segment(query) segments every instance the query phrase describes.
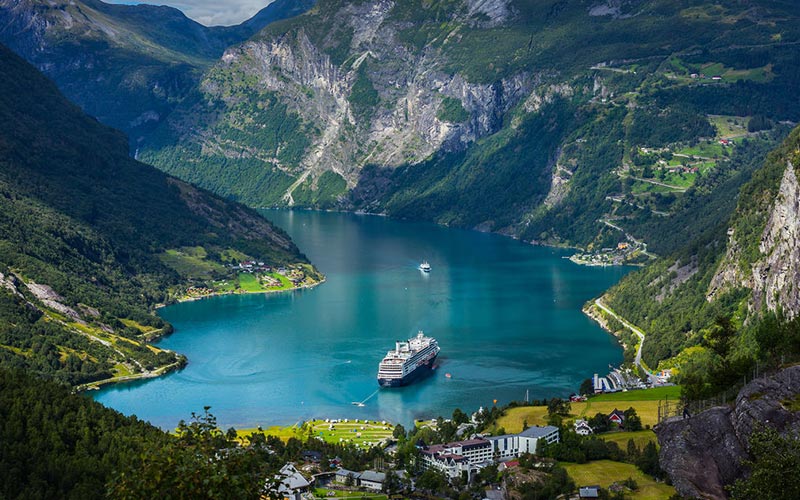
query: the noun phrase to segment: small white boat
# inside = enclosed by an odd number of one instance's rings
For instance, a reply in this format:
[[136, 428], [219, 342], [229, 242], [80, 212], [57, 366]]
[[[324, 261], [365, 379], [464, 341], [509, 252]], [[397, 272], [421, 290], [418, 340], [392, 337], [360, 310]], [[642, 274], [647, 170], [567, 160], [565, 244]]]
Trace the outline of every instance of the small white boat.
[[431, 267], [429, 263], [427, 261], [423, 261], [419, 266], [419, 269], [424, 272], [429, 272], [431, 271]]

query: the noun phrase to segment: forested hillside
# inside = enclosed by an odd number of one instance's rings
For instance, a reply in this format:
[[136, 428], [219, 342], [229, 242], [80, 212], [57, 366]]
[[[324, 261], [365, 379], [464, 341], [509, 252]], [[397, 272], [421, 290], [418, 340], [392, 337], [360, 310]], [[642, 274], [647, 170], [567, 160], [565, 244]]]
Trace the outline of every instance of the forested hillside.
[[[800, 162], [800, 128], [796, 128], [773, 152], [766, 152], [760, 147], [732, 159], [729, 174], [716, 189], [696, 190], [678, 218], [685, 221], [683, 226], [662, 229], [664, 235], [670, 229], [675, 236], [665, 244], [665, 256], [643, 269], [629, 275], [605, 294], [604, 299], [613, 309], [647, 333], [642, 356], [651, 367], [672, 368], [687, 382], [694, 379], [701, 393], [711, 394], [741, 379], [757, 363], [787, 362], [800, 355], [800, 330], [797, 283], [800, 249], [795, 235], [800, 223], [798, 212], [797, 166]], [[742, 178], [749, 180], [739, 188]]]
[[107, 4], [99, 0], [0, 0], [0, 41], [10, 47], [54, 80], [67, 97], [104, 123], [128, 133], [134, 140], [165, 117], [199, 80], [200, 76], [230, 45], [242, 42], [271, 22], [301, 13], [313, 4], [313, 0], [279, 0], [264, 8], [251, 19], [237, 26], [227, 27], [206, 27], [188, 18], [180, 11], [171, 7], [144, 4], [132, 5]]
[[800, 97], [797, 13], [792, 2], [764, 0], [717, 4], [702, 1], [640, 0], [625, 2], [575, 1], [526, 2], [513, 0], [405, 2], [324, 0], [301, 16], [271, 24], [247, 42], [229, 48], [167, 121], [141, 143], [140, 158], [191, 182], [254, 206], [305, 206], [356, 209], [504, 233], [529, 241], [579, 246], [590, 251], [637, 239], [657, 248], [660, 221], [679, 213], [694, 185], [714, 186], [743, 141], [771, 143], [766, 133], [782, 121], [800, 121]]
[[204, 277], [183, 270], [164, 256], [187, 247], [203, 249], [206, 262], [218, 266], [250, 257], [276, 266], [305, 261], [287, 235], [250, 209], [220, 199], [129, 158], [126, 137], [88, 117], [59, 93], [54, 84], [5, 47], [0, 47], [0, 211], [0, 365], [17, 366], [73, 384], [119, 376], [155, 374], [183, 363], [178, 355], [146, 345], [148, 339], [168, 332], [170, 327], [154, 314], [154, 305], [167, 302], [192, 282], [203, 282]]

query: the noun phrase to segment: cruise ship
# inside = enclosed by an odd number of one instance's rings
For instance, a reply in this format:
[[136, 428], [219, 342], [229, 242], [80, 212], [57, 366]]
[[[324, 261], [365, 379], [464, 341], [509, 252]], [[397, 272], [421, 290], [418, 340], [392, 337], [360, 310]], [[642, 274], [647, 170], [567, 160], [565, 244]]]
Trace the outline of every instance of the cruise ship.
[[377, 377], [379, 385], [385, 387], [395, 387], [409, 384], [421, 376], [427, 374], [432, 370], [440, 349], [437, 342], [434, 338], [425, 336], [420, 330], [416, 336], [404, 342], [397, 341], [394, 350], [389, 351], [380, 363]]

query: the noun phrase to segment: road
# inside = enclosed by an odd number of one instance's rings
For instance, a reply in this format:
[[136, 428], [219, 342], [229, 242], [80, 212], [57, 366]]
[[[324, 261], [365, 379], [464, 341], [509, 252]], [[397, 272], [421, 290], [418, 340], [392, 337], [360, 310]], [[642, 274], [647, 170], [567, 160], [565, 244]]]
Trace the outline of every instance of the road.
[[640, 340], [634, 360], [634, 364], [642, 369], [646, 373], [651, 384], [655, 384], [657, 381], [656, 377], [641, 363], [641, 355], [642, 349], [645, 339], [645, 335], [643, 331], [620, 316], [601, 302], [599, 298], [594, 301], [596, 306], [614, 318], [639, 337]]

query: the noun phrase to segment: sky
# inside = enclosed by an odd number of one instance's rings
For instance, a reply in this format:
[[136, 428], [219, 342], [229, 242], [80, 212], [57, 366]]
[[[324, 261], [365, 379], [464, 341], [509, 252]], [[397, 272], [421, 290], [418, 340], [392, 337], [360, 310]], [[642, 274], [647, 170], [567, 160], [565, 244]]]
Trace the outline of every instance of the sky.
[[140, 1], [130, 0], [103, 0], [109, 3], [124, 4], [139, 4], [166, 5], [177, 8], [190, 18], [206, 26], [229, 25], [238, 24], [248, 19], [260, 10], [270, 4], [274, 0], [144, 0]]

